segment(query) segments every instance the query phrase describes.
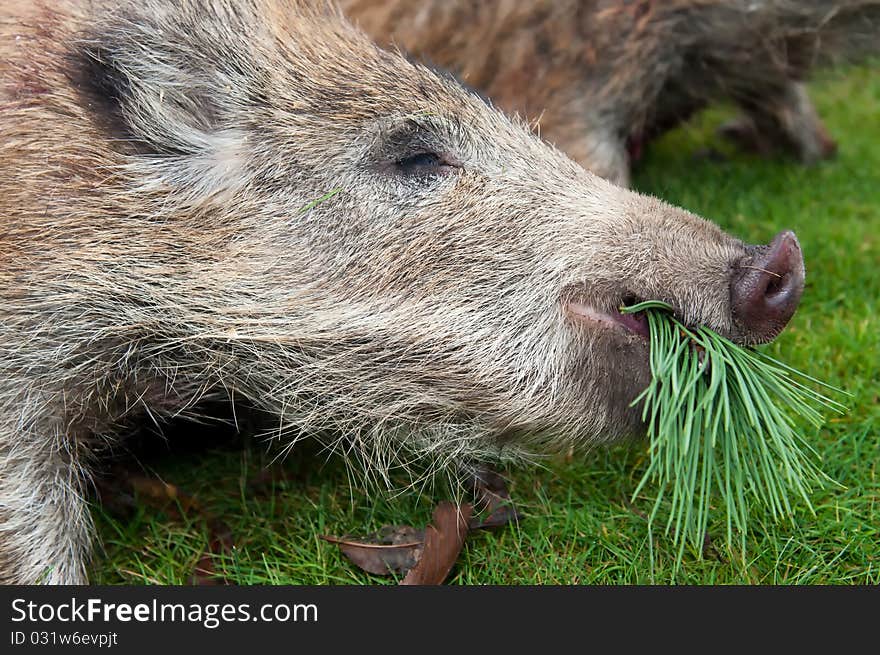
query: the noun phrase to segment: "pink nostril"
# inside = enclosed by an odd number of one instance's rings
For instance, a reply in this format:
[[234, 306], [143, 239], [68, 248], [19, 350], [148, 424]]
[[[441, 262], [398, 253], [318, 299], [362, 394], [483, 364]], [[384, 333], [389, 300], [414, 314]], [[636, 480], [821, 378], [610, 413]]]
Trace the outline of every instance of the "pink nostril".
[[784, 328], [795, 312], [803, 291], [805, 273], [801, 248], [794, 233], [789, 230], [777, 235], [769, 246], [757, 248], [754, 254], [739, 263], [734, 273], [731, 284], [731, 302], [734, 320], [746, 341], [757, 343], [771, 340]]

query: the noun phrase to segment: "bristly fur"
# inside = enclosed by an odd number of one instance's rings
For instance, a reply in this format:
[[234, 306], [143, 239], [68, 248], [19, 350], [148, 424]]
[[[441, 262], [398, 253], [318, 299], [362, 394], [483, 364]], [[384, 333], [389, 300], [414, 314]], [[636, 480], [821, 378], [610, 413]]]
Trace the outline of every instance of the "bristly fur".
[[483, 91], [503, 109], [518, 112], [539, 122], [541, 134], [590, 170], [621, 185], [629, 182], [631, 160], [639, 156], [646, 141], [718, 99], [729, 99], [742, 106], [744, 117], [725, 128], [727, 133], [764, 152], [782, 148], [807, 163], [832, 155], [835, 149], [802, 84], [812, 68], [880, 52], [880, 0], [604, 0], [496, 0], [484, 3], [467, 0], [340, 0], [347, 14], [380, 43], [392, 44], [458, 74], [468, 84]]
[[432, 469], [464, 461], [532, 458], [547, 450], [587, 447], [640, 433], [644, 428], [630, 402], [649, 380], [645, 341], [632, 333], [571, 317], [571, 301], [613, 314], [625, 297], [667, 300], [682, 319], [746, 341], [751, 333], [730, 308], [730, 273], [755, 251], [701, 218], [599, 179], [454, 82], [378, 47], [323, 4], [284, 0], [12, 0], [0, 9], [0, 582], [84, 582], [92, 526], [82, 497], [92, 460], [133, 422], [199, 414], [209, 400], [242, 403], [273, 416], [280, 441], [314, 436], [363, 464], [368, 475], [381, 481], [416, 458]]

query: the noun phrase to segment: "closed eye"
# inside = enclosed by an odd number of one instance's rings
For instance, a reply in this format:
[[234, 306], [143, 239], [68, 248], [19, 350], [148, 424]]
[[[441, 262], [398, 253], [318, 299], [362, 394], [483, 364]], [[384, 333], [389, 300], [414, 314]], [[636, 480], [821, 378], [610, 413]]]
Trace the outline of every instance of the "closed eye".
[[435, 152], [428, 151], [424, 151], [399, 159], [394, 162], [394, 172], [399, 175], [409, 177], [423, 177], [437, 175], [448, 175], [460, 168], [459, 166]]

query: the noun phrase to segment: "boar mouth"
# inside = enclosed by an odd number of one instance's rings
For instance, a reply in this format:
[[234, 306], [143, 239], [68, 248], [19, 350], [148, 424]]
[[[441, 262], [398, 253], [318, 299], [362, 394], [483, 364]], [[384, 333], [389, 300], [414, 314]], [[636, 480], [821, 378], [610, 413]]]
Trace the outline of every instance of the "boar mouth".
[[[576, 320], [611, 329], [622, 329], [645, 340], [649, 339], [649, 331], [647, 318], [643, 311], [632, 314], [624, 314], [616, 309], [604, 311], [582, 302], [572, 301], [566, 305], [567, 313]], [[618, 306], [626, 306], [636, 303], [628, 301], [622, 302]]]

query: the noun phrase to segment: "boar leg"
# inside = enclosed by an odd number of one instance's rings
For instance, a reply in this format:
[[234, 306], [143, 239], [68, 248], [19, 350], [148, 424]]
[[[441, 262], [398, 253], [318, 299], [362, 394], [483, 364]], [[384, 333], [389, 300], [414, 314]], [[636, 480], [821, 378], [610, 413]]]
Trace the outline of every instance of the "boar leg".
[[85, 562], [92, 529], [91, 517], [82, 495], [84, 476], [75, 453], [70, 452], [65, 439], [56, 438], [40, 439], [30, 432], [3, 437], [0, 448], [0, 584], [86, 584]]
[[802, 163], [809, 164], [832, 157], [836, 151], [836, 143], [831, 139], [812, 102], [803, 83], [791, 81], [781, 87], [769, 92], [740, 97], [738, 104], [746, 111], [744, 115], [725, 125], [720, 130], [722, 135], [736, 142], [744, 149], [766, 155], [780, 149], [793, 153]]

